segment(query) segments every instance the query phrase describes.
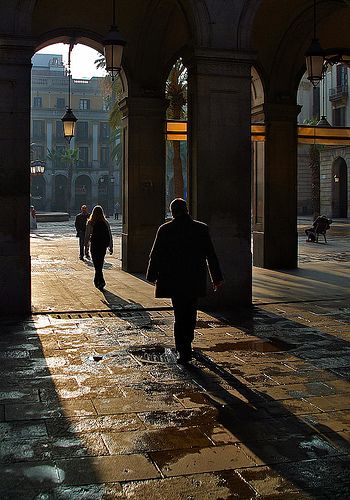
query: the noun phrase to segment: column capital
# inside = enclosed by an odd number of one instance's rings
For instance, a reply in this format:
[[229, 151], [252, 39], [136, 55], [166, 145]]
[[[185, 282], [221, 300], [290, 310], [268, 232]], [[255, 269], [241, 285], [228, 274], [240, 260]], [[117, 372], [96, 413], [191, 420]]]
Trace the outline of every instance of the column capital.
[[168, 100], [163, 97], [151, 95], [149, 96], [136, 96], [124, 97], [118, 102], [123, 118], [130, 116], [146, 116], [144, 115], [153, 116], [159, 116], [159, 114], [164, 114], [169, 104]]
[[265, 123], [272, 121], [296, 121], [297, 117], [301, 110], [302, 106], [295, 103], [285, 102], [286, 103], [276, 102], [270, 102], [263, 105], [263, 109], [265, 117]]
[[31, 57], [33, 56], [35, 44], [33, 38], [29, 36], [23, 35], [0, 35], [0, 65], [27, 65], [31, 67]]
[[192, 51], [187, 53], [183, 59], [190, 72], [203, 75], [212, 76], [245, 77], [250, 74], [251, 65], [256, 61], [256, 54], [254, 51], [210, 49], [206, 48], [197, 48]]

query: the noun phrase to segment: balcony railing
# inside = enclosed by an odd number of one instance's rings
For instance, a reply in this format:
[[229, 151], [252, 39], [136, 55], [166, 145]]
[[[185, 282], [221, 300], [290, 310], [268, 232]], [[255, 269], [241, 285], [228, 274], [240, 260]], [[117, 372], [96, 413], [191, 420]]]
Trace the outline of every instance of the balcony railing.
[[340, 85], [333, 88], [329, 89], [329, 99], [330, 101], [334, 101], [348, 96], [348, 84], [346, 83], [341, 85]]

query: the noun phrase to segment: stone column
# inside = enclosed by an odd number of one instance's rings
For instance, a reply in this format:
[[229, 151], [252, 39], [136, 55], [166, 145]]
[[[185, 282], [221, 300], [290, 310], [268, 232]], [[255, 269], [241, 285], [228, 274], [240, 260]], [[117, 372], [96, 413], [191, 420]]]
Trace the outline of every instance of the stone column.
[[92, 154], [92, 161], [94, 165], [98, 160], [98, 124], [96, 123], [94, 123], [92, 129], [93, 130], [92, 135], [93, 139]]
[[164, 222], [165, 212], [165, 112], [167, 103], [164, 98], [149, 96], [129, 97], [122, 100], [120, 104], [123, 115], [123, 166], [124, 170], [123, 181], [123, 206], [122, 257], [122, 269], [129, 272], [146, 272], [148, 257], [158, 226]]
[[29, 233], [30, 181], [30, 108], [31, 64], [32, 48], [30, 40], [21, 37], [9, 36], [5, 38], [0, 37], [0, 111], [1, 115], [0, 126], [0, 209], [1, 213], [0, 224], [0, 315], [10, 315], [29, 314], [31, 310], [31, 279]]
[[255, 164], [256, 168], [255, 183], [254, 228], [253, 235], [254, 265], [271, 269], [293, 268], [297, 267], [298, 242], [297, 237], [297, 116], [300, 110], [300, 106], [288, 104], [271, 104], [264, 105], [266, 132], [266, 138], [264, 146], [256, 146]]
[[189, 194], [190, 211], [194, 217], [209, 224], [212, 237], [225, 279], [225, 286], [215, 294], [210, 290], [205, 302], [212, 307], [232, 307], [251, 304], [252, 292], [251, 225], [251, 183], [250, 98], [251, 64], [249, 54], [237, 53], [232, 51], [222, 52], [205, 50], [196, 52], [192, 59], [188, 61], [189, 71], [189, 156], [190, 163]]
[[91, 179], [91, 207], [89, 207], [89, 210], [92, 211], [92, 208], [96, 205], [98, 204], [98, 185], [99, 175], [97, 175], [95, 174]]

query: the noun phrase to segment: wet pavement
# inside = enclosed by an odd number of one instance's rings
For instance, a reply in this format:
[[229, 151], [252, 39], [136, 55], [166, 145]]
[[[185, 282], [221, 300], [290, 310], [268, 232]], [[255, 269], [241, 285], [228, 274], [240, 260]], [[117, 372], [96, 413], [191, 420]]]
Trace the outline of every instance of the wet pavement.
[[112, 222], [116, 251], [105, 263], [106, 290], [103, 294], [92, 286], [92, 263], [78, 261], [78, 245], [70, 224], [41, 224], [31, 239], [33, 278], [33, 316], [24, 321], [8, 318], [1, 321], [0, 378], [0, 499], [172, 499], [347, 499], [350, 495], [350, 363], [349, 249], [350, 227], [347, 221], [337, 221], [329, 232], [327, 244], [306, 244], [301, 232], [308, 221], [300, 221], [300, 268], [294, 272], [254, 270], [254, 305], [252, 309], [211, 314], [201, 311], [198, 318], [193, 363], [186, 368], [176, 364], [172, 334], [173, 317], [169, 302], [153, 299], [153, 287], [139, 277], [123, 273], [120, 268], [119, 237], [121, 224]]

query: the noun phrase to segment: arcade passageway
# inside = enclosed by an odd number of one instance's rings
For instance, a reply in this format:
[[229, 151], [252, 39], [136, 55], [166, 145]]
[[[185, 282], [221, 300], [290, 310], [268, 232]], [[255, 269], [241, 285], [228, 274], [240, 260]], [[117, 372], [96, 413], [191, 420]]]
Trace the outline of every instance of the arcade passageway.
[[[108, 258], [105, 272], [107, 284], [104, 294], [94, 289], [90, 264], [78, 260], [77, 242], [72, 230], [42, 224], [32, 236], [33, 294], [36, 313], [28, 320], [3, 319], [0, 343], [1, 375], [0, 390], [0, 498], [27, 500], [34, 498], [71, 499], [184, 499], [269, 498], [322, 499], [347, 498], [349, 494], [350, 447], [349, 318], [349, 225], [343, 221], [334, 223], [328, 237], [329, 244], [305, 245], [301, 222], [300, 227], [300, 270], [291, 272], [258, 270], [254, 273], [255, 305], [253, 309], [232, 310], [219, 316], [201, 312], [197, 323], [194, 361], [187, 369], [176, 364], [173, 349], [172, 327], [173, 317], [165, 302], [153, 300], [153, 287], [136, 276], [121, 271], [117, 255]], [[116, 235], [121, 229], [116, 223], [112, 230]]]

